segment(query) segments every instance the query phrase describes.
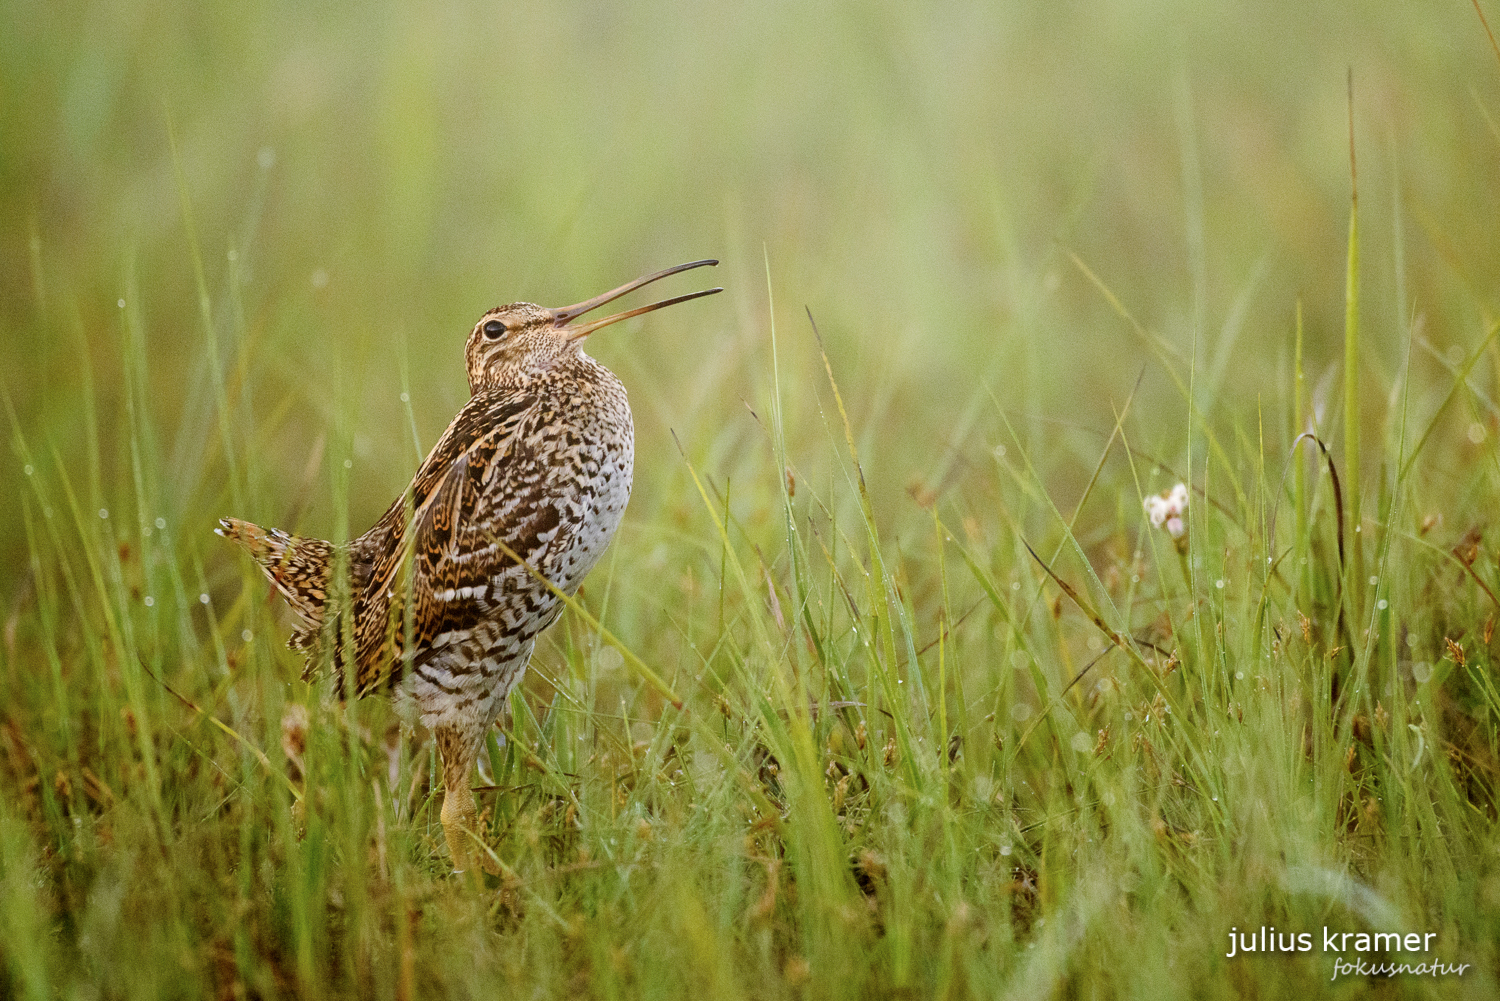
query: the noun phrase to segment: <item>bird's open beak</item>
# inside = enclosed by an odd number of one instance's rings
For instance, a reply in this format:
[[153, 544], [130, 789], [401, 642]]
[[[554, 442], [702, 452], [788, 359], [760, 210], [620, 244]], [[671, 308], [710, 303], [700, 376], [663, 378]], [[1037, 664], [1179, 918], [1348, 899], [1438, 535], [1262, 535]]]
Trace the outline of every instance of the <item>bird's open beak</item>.
[[675, 297], [585, 323], [576, 324], [572, 322], [580, 316], [652, 282], [683, 271], [703, 266], [717, 266], [718, 260], [702, 260], [672, 267], [634, 280], [615, 289], [572, 306], [552, 310], [554, 325], [565, 330], [569, 340], [580, 339], [600, 328], [653, 310], [724, 291], [721, 286]]

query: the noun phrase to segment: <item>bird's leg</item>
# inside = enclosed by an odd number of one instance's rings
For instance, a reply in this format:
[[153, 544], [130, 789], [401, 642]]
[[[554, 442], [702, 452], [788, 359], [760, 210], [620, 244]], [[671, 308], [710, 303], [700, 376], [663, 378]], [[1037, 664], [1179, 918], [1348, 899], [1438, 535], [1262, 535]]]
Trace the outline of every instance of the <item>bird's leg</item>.
[[454, 869], [461, 872], [471, 870], [475, 861], [488, 872], [498, 875], [498, 869], [476, 843], [474, 838], [483, 836], [482, 824], [470, 785], [470, 779], [485, 732], [471, 733], [472, 728], [439, 726], [434, 733], [443, 764], [445, 792], [440, 816]]

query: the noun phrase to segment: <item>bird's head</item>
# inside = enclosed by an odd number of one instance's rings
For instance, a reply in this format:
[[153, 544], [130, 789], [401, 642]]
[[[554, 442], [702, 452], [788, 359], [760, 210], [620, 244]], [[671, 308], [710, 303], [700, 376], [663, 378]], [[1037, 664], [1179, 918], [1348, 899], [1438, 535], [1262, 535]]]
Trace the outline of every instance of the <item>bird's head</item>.
[[526, 303], [516, 303], [491, 309], [475, 325], [466, 343], [466, 362], [471, 391], [523, 384], [578, 351], [588, 334], [610, 324], [663, 307], [723, 291], [717, 287], [660, 301], [588, 322], [577, 322], [581, 316], [638, 288], [681, 271], [718, 264], [716, 260], [702, 260], [673, 267], [640, 278], [576, 305], [557, 309]]

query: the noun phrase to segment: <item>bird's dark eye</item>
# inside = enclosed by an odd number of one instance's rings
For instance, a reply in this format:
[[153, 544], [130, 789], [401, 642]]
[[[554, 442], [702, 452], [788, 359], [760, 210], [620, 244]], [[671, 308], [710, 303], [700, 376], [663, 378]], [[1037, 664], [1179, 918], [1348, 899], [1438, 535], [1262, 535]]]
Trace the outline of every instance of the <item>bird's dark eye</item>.
[[498, 339], [504, 335], [508, 329], [504, 323], [497, 319], [490, 319], [484, 323], [482, 328], [485, 337], [489, 339]]

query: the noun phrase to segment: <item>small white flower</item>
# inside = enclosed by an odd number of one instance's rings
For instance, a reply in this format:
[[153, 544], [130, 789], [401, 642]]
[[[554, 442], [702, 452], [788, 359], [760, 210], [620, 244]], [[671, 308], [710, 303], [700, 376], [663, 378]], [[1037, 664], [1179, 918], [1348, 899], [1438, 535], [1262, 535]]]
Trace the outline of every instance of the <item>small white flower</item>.
[[1143, 502], [1143, 506], [1153, 526], [1157, 528], [1164, 528], [1176, 542], [1184, 539], [1187, 529], [1185, 516], [1189, 498], [1189, 492], [1185, 483], [1178, 483], [1168, 491], [1159, 494], [1146, 497]]

